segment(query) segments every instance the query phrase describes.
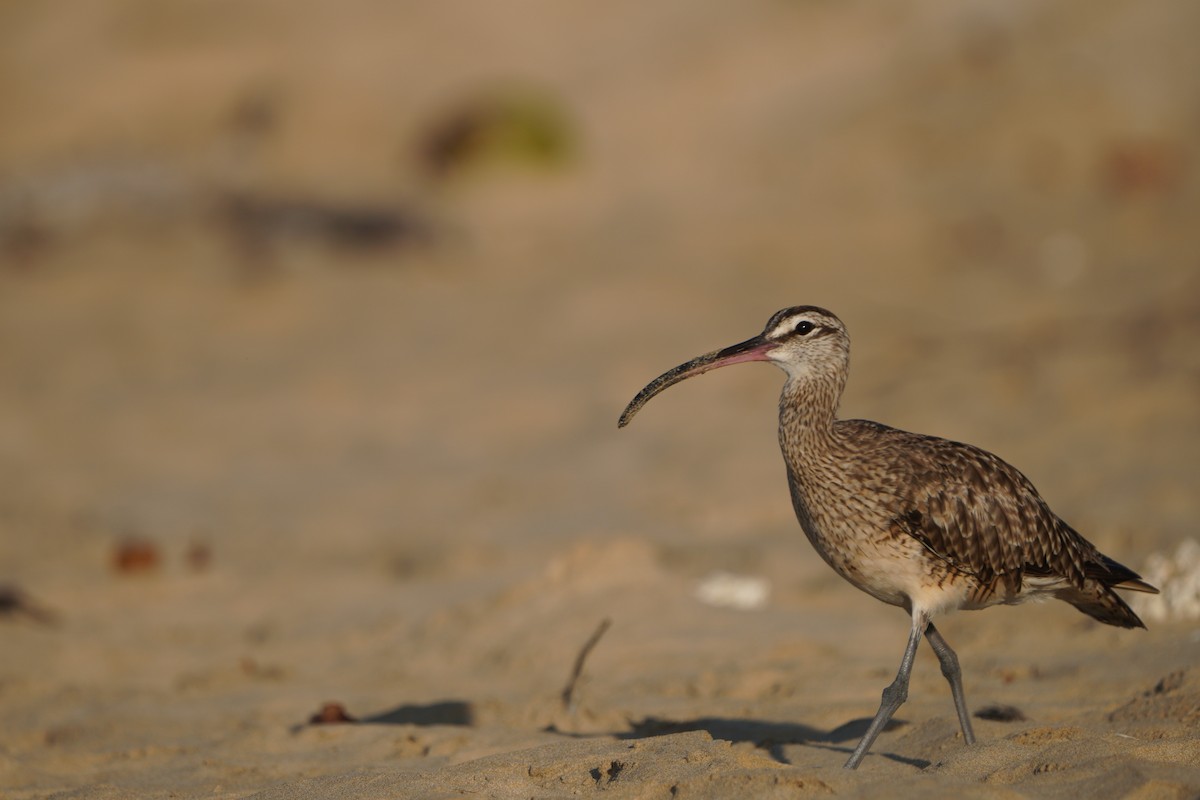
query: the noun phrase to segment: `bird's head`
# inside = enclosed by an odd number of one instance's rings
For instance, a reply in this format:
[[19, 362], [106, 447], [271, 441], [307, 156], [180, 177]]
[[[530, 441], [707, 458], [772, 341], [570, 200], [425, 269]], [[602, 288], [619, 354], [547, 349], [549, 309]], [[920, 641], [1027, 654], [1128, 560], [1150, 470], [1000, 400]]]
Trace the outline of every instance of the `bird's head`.
[[668, 371], [649, 383], [629, 404], [621, 415], [618, 425], [623, 428], [646, 402], [667, 388], [686, 379], [723, 366], [752, 361], [770, 361], [787, 373], [789, 382], [819, 379], [832, 379], [838, 382], [844, 381], [849, 358], [849, 337], [841, 320], [831, 312], [815, 306], [796, 306], [779, 311], [772, 316], [760, 334], [740, 343], [695, 358]]

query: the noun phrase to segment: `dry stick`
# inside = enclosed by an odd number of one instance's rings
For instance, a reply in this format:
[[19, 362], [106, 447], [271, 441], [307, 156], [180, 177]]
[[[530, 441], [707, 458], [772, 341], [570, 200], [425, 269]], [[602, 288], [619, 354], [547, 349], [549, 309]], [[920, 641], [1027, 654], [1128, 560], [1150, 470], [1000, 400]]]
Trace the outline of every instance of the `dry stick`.
[[581, 675], [585, 661], [600, 639], [611, 625], [611, 619], [604, 618], [590, 637], [584, 644], [576, 658], [570, 678], [562, 693], [561, 697], [563, 708], [570, 713], [574, 713], [574, 694], [577, 683]]

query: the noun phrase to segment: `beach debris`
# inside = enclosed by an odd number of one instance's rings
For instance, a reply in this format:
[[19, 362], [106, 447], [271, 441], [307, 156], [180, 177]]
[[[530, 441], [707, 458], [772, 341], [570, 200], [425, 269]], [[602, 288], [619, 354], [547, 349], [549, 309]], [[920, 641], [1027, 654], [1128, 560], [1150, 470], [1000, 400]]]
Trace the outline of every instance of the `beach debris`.
[[309, 724], [314, 725], [331, 724], [358, 723], [358, 719], [347, 712], [343, 704], [336, 702], [326, 702], [317, 713], [313, 714], [309, 719]]
[[151, 541], [135, 537], [129, 537], [117, 543], [113, 553], [112, 564], [115, 571], [124, 574], [146, 573], [157, 569], [160, 563], [160, 553], [158, 547]]
[[1001, 722], [1011, 722], [1026, 721], [1028, 719], [1020, 709], [1011, 705], [1005, 705], [997, 704], [983, 707], [977, 710], [973, 715], [977, 718], [985, 720]]
[[[168, 226], [205, 226], [228, 235], [238, 248], [251, 255], [269, 255], [281, 245], [318, 245], [349, 254], [373, 254], [405, 247], [430, 245], [436, 238], [435, 225], [423, 211], [398, 199], [336, 198], [314, 193], [260, 191], [234, 184], [213, 186], [171, 166], [150, 161], [103, 160], [68, 164], [56, 170], [0, 177], [0, 254], [7, 255], [15, 268], [32, 266], [32, 259], [56, 244], [115, 229], [135, 235], [156, 234]], [[246, 125], [261, 124], [248, 118]]]
[[576, 658], [568, 681], [561, 694], [562, 707], [566, 711], [573, 714], [576, 708], [576, 699], [575, 694], [586, 660], [601, 638], [611, 625], [611, 619], [604, 618], [583, 645]]
[[0, 586], [0, 618], [5, 619], [24, 616], [35, 622], [47, 625], [54, 625], [59, 621], [56, 614], [37, 603], [21, 588], [10, 584]]
[[723, 571], [718, 571], [710, 574], [701, 581], [695, 591], [695, 597], [701, 602], [709, 606], [742, 610], [756, 610], [765, 607], [769, 598], [771, 584], [766, 577], [740, 575]]
[[1154, 139], [1131, 139], [1112, 143], [1103, 155], [1100, 167], [1103, 182], [1110, 191], [1119, 196], [1144, 195], [1163, 195], [1178, 187], [1184, 175], [1184, 151], [1175, 141]]
[[207, 543], [199, 541], [193, 541], [189, 546], [184, 556], [185, 565], [193, 572], [202, 572], [207, 570], [211, 566], [212, 558], [212, 552], [210, 547]]
[[230, 192], [218, 200], [219, 219], [246, 251], [257, 252], [285, 241], [316, 242], [341, 249], [358, 251], [381, 250], [404, 244], [428, 244], [433, 238], [433, 226], [418, 212], [394, 204], [342, 203], [315, 197], [274, 197], [245, 193]]
[[438, 178], [485, 164], [507, 163], [539, 168], [557, 168], [569, 161], [575, 149], [575, 134], [564, 110], [554, 97], [540, 91], [511, 87], [492, 91], [465, 102], [433, 123], [419, 146], [418, 155], [428, 173]]
[[1146, 580], [1160, 587], [1159, 595], [1142, 595], [1132, 598], [1132, 603], [1136, 611], [1149, 620], [1159, 622], [1200, 620], [1200, 541], [1189, 539], [1180, 543], [1173, 553], [1154, 553], [1147, 560], [1143, 572]]

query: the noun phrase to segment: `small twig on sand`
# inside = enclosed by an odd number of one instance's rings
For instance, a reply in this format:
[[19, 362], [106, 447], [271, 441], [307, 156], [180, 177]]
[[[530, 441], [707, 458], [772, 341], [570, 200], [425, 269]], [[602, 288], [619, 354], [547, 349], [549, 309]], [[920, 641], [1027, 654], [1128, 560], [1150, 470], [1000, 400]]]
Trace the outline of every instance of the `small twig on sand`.
[[571, 675], [568, 682], [562, 691], [561, 698], [563, 709], [570, 713], [574, 713], [575, 707], [575, 690], [583, 669], [585, 662], [589, 655], [601, 638], [611, 625], [611, 619], [604, 618], [580, 650], [574, 663]]

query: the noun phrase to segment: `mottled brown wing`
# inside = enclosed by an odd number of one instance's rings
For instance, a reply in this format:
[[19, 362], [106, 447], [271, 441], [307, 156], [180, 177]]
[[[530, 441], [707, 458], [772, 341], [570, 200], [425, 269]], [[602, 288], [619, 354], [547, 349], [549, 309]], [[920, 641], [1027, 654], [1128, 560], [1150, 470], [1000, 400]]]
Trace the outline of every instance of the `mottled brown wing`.
[[1081, 588], [1090, 567], [1104, 557], [1051, 511], [1026, 476], [1002, 460], [979, 448], [938, 438], [907, 434], [909, 441], [895, 452], [904, 454], [908, 478], [901, 490], [906, 510], [896, 520], [896, 525], [960, 571], [973, 575], [986, 586], [1000, 580], [1010, 591], [1020, 590], [1025, 575], [1060, 577]]

